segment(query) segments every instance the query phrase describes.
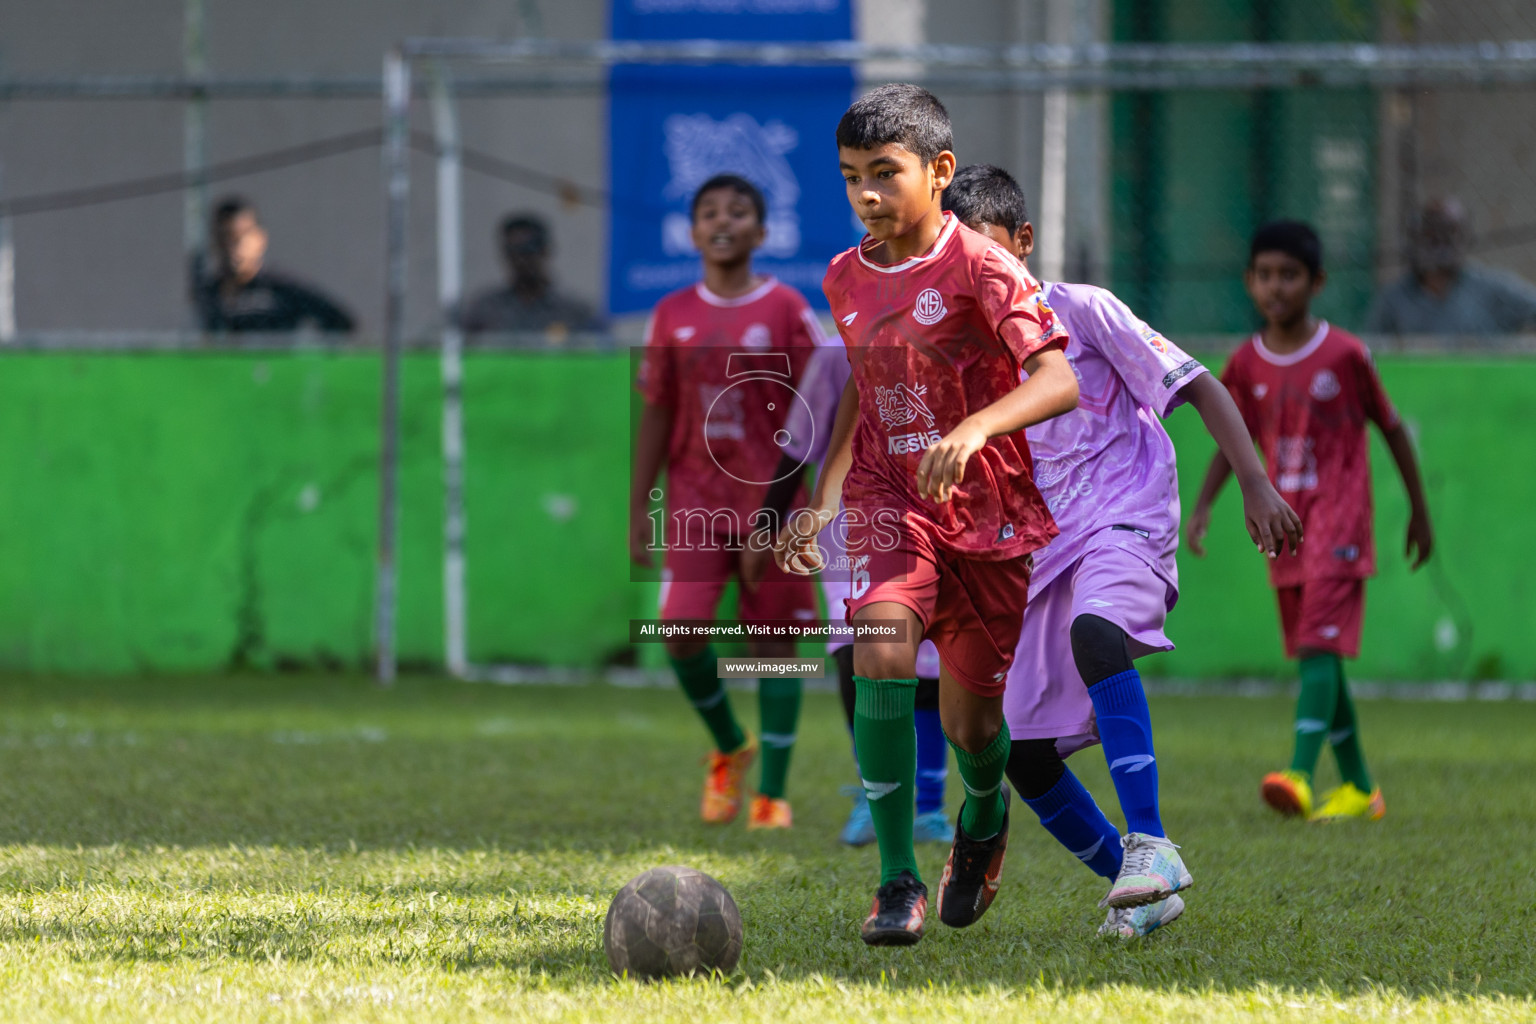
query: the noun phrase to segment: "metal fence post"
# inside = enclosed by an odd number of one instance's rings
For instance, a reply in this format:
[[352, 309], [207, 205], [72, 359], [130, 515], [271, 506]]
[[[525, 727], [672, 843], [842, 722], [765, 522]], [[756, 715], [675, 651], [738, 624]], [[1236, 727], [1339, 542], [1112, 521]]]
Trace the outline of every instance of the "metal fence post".
[[386, 56], [384, 70], [385, 113], [386, 223], [386, 286], [382, 370], [379, 526], [375, 614], [376, 678], [380, 686], [391, 686], [396, 676], [396, 637], [398, 594], [399, 451], [400, 445], [399, 398], [401, 353], [403, 348], [405, 295], [407, 287], [407, 244], [409, 181], [408, 131], [411, 82], [410, 65], [402, 49], [393, 49]]

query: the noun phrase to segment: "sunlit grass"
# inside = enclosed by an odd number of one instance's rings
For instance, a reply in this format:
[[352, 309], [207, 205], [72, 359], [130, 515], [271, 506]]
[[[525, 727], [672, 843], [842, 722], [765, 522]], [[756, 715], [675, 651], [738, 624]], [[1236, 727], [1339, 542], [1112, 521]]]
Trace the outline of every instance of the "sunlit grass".
[[[1536, 966], [1526, 941], [1536, 928], [1531, 780], [1536, 773], [1536, 706], [1362, 702], [1363, 734], [1390, 808], [1383, 824], [1320, 828], [1276, 821], [1255, 799], [1257, 778], [1285, 755], [1290, 711], [1283, 700], [1166, 698], [1154, 702], [1166, 818], [1197, 879], [1184, 920], [1144, 942], [1097, 940], [1103, 884], [1052, 843], [1019, 806], [1002, 895], [985, 920], [960, 933], [937, 926], [914, 951], [867, 951], [855, 937], [875, 880], [875, 852], [840, 849], [834, 837], [847, 805], [836, 789], [853, 775], [834, 698], [809, 695], [791, 782], [798, 826], [789, 835], [706, 828], [695, 821], [702, 732], [676, 693], [608, 688], [502, 689], [413, 680], [386, 694], [357, 679], [305, 678], [4, 682], [0, 697], [0, 1020], [427, 1020], [818, 1021], [841, 1020], [1533, 1020]], [[614, 890], [644, 867], [683, 861], [720, 877], [740, 903], [747, 942], [740, 970], [728, 980], [644, 985], [612, 979], [600, 948], [602, 915]], [[1073, 762], [1113, 818], [1115, 802], [1096, 749]], [[931, 883], [945, 851], [929, 846], [920, 857]], [[753, 702], [735, 697], [750, 722]]]

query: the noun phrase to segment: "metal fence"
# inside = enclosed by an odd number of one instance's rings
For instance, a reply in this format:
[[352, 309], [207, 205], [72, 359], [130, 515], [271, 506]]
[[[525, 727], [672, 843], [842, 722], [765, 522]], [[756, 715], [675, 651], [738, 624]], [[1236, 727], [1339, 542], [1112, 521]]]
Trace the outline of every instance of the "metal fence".
[[[941, 94], [954, 117], [962, 162], [990, 161], [1013, 169], [1030, 198], [1041, 242], [1035, 267], [1045, 276], [1105, 283], [1163, 329], [1201, 351], [1219, 351], [1254, 322], [1241, 280], [1249, 233], [1265, 219], [1293, 215], [1315, 222], [1324, 238], [1330, 282], [1318, 310], [1342, 325], [1365, 329], [1382, 288], [1408, 272], [1411, 232], [1426, 199], [1455, 196], [1467, 213], [1469, 256], [1514, 279], [1536, 280], [1536, 16], [1526, 4], [1490, 2], [1453, 12], [1417, 7], [1404, 19], [1360, 29], [1369, 42], [1198, 45], [1152, 42], [1006, 46], [907, 46], [417, 40], [388, 54], [383, 77], [224, 78], [211, 76], [0, 78], [0, 97], [15, 111], [67, 120], [73, 103], [115, 103], [123, 134], [164, 136], [166, 153], [185, 147], [188, 159], [72, 170], [57, 188], [0, 191], [0, 337], [16, 348], [93, 350], [372, 345], [366, 337], [249, 339], [151, 330], [186, 326], [180, 270], [141, 324], [112, 323], [140, 260], [101, 265], [79, 282], [77, 307], [40, 318], [52, 329], [77, 312], [81, 330], [39, 330], [11, 285], [20, 275], [70, 272], [55, 235], [80, 232], [78, 219], [152, 203], [195, 249], [209, 192], [301, 174], [314, 181], [312, 207], [269, 211], [279, 243], [341, 276], [384, 356], [377, 644], [381, 679], [393, 675], [398, 354], [415, 343], [442, 351], [448, 534], [445, 539], [447, 662], [457, 672], [470, 673], [463, 634], [462, 417], [457, 395], [463, 345], [532, 345], [557, 351], [638, 339], [637, 323], [587, 338], [464, 339], [444, 317], [471, 282], [492, 273], [486, 245], [492, 211], [533, 195], [580, 227], [562, 266], [578, 292], [597, 295], [608, 193], [590, 157], [603, 149], [603, 119], [570, 113], [600, 109], [613, 64], [851, 65], [864, 85], [887, 79], [917, 80]], [[222, 161], [202, 161], [196, 125], [212, 104], [253, 124], [296, 105], [324, 104], [332, 132]], [[1406, 351], [1530, 351], [1530, 336], [1387, 334], [1373, 343]], [[560, 122], [538, 145], [509, 145], [501, 110], [519, 126]], [[335, 215], [326, 198], [342, 193], [365, 206]], [[1169, 26], [1142, 26], [1153, 40], [1174, 34]]]

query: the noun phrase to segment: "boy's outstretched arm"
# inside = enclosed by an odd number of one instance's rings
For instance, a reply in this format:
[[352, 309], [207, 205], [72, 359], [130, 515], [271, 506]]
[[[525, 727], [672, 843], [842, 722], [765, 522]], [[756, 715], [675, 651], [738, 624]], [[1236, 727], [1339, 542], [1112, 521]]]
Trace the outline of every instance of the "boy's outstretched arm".
[[1410, 500], [1410, 517], [1405, 545], [1405, 556], [1412, 559], [1411, 569], [1417, 570], [1430, 558], [1433, 546], [1433, 533], [1419, 469], [1411, 438], [1404, 425], [1400, 422], [1382, 433], [1394, 458]]
[[941, 503], [949, 501], [955, 486], [962, 482], [966, 461], [991, 438], [1019, 430], [1073, 410], [1078, 406], [1079, 392], [1075, 374], [1060, 347], [1032, 353], [1022, 364], [1028, 378], [1003, 397], [966, 418], [924, 454], [916, 473], [919, 494]]
[[1208, 431], [1218, 446], [1189, 523], [1188, 538], [1191, 551], [1198, 556], [1204, 556], [1203, 539], [1209, 525], [1210, 509], [1229, 472], [1235, 472], [1243, 495], [1246, 528], [1259, 550], [1274, 558], [1289, 544], [1292, 555], [1298, 553], [1302, 532], [1301, 520], [1269, 482], [1240, 413], [1225, 386], [1216, 378], [1206, 372], [1187, 384], [1181, 394], [1199, 413]]
[[856, 381], [851, 375], [840, 398], [825, 460], [807, 509], [800, 510], [783, 526], [774, 545], [775, 562], [781, 570], [807, 576], [823, 567], [825, 559], [815, 542], [816, 535], [837, 516], [841, 502], [843, 484], [852, 464], [852, 442], [859, 413]]
[[650, 508], [650, 492], [654, 485], [665, 460], [667, 445], [671, 433], [673, 408], [648, 402], [644, 403], [637, 435], [630, 503], [629, 549], [632, 561], [647, 568], [653, 565], [650, 547], [652, 523], [648, 515]]

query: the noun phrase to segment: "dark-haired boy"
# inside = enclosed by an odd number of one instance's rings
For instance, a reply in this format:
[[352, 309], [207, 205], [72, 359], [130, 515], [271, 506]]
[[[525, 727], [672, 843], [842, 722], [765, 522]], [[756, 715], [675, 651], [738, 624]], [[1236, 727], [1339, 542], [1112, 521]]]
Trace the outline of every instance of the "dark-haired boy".
[[[1381, 819], [1385, 803], [1366, 766], [1355, 711], [1343, 673], [1342, 658], [1357, 656], [1363, 613], [1364, 580], [1375, 572], [1367, 422], [1375, 422], [1390, 448], [1411, 502], [1406, 549], [1415, 570], [1430, 557], [1434, 538], [1411, 439], [1381, 385], [1368, 351], [1357, 338], [1310, 315], [1310, 302], [1325, 285], [1320, 239], [1311, 227], [1295, 220], [1263, 225], [1253, 236], [1244, 283], [1265, 324], [1252, 340], [1233, 354], [1221, 376], [1265, 458], [1271, 480], [1302, 517], [1306, 534], [1297, 557], [1270, 562], [1270, 577], [1277, 594], [1287, 657], [1299, 658], [1301, 689], [1297, 706], [1291, 767], [1265, 776], [1260, 788], [1264, 800], [1281, 814], [1327, 821], [1349, 818]], [[1188, 524], [1189, 548], [1201, 556], [1212, 505], [1230, 471], [1227, 460], [1214, 456]], [[1314, 807], [1312, 773], [1325, 738], [1331, 742], [1343, 782]]]
[[921, 638], [932, 639], [941, 656], [940, 712], [967, 793], [938, 892], [940, 920], [958, 928], [980, 919], [997, 892], [1006, 844], [1008, 797], [1003, 782], [1009, 737], [1002, 710], [1002, 688], [1014, 653], [1033, 552], [1057, 532], [1031, 476], [1025, 427], [1074, 408], [1078, 388], [1061, 350], [1067, 341], [1027, 272], [999, 248], [942, 211], [940, 199], [955, 167], [950, 119], [939, 100], [917, 86], [894, 84], [875, 89], [851, 105], [837, 126], [838, 157], [851, 205], [870, 233], [858, 246], [834, 258], [823, 283], [854, 371], [841, 401], [831, 449], [808, 510], [782, 531], [774, 553], [780, 564], [799, 572], [814, 569], [823, 561], [813, 536], [837, 515], [840, 494], [849, 514], [848, 553], [855, 562], [847, 605], [851, 623], [899, 622], [904, 639], [855, 638], [855, 746], [880, 849], [881, 883], [860, 934], [870, 945], [911, 945], [923, 934], [928, 893], [918, 874], [912, 843], [915, 661]]
[[[652, 487], [664, 465], [667, 471], [665, 556], [660, 597], [662, 620], [713, 618], [726, 583], [738, 574], [746, 535], [781, 453], [775, 436], [781, 431], [793, 390], [822, 334], [817, 321], [798, 291], [752, 271], [751, 254], [765, 239], [765, 204], [761, 192], [743, 177], [722, 174], [703, 183], [692, 200], [692, 229], [703, 267], [703, 281], [662, 298], [649, 321], [638, 386], [644, 397], [632, 480], [630, 549], [633, 560], [648, 566], [656, 540], [648, 514]], [[717, 672], [715, 651], [707, 642], [674, 638], [666, 646], [681, 686], [707, 727], [717, 748], [710, 754], [700, 816], [709, 824], [734, 821], [742, 801], [742, 776], [758, 753], [758, 740], [739, 725]], [[763, 678], [758, 682], [763, 766], [759, 790], [750, 807], [748, 827], [785, 828], [793, 823], [785, 783], [800, 708], [802, 684], [799, 678]], [[809, 581], [771, 569], [759, 584], [740, 593], [740, 619], [749, 622], [816, 618], [815, 590]], [[754, 656], [793, 656], [793, 642], [759, 641], [752, 646]]]
[[[1102, 934], [1142, 936], [1179, 917], [1191, 878], [1162, 826], [1150, 714], [1133, 658], [1174, 647], [1164, 632], [1166, 615], [1176, 602], [1179, 508], [1174, 448], [1160, 421], [1185, 401], [1194, 406], [1219, 446], [1239, 468], [1250, 534], [1270, 550], [1299, 529], [1299, 521], [1267, 481], [1238, 411], [1222, 386], [1200, 364], [1142, 321], [1108, 290], [1088, 285], [1045, 282], [1046, 300], [1070, 336], [1066, 356], [1078, 377], [1081, 395], [1076, 411], [1029, 428], [1035, 478], [1062, 532], [1037, 558], [1017, 651], [1004, 700], [1012, 742], [1007, 776], [1049, 832], [1090, 868], [1112, 882]], [[944, 197], [945, 207], [1026, 263], [1035, 241], [1023, 192], [1006, 170], [974, 164], [959, 170]], [[1101, 740], [1128, 829], [1123, 838], [1062, 760], [1071, 753]]]

